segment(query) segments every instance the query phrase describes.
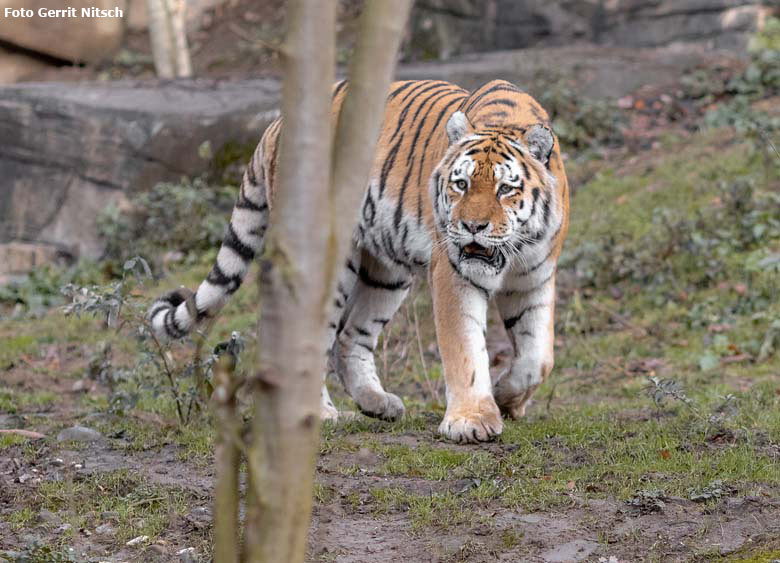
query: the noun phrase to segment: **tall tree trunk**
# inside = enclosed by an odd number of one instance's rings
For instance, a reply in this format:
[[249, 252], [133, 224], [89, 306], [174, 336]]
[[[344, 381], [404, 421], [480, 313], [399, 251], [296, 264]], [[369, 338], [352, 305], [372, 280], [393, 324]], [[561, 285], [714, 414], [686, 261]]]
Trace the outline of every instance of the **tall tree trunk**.
[[188, 77], [192, 76], [191, 61], [187, 44], [185, 22], [185, 0], [147, 0], [149, 31], [154, 62], [157, 75], [162, 78]]
[[331, 165], [331, 89], [335, 71], [335, 2], [288, 1], [286, 41], [282, 51], [285, 63], [282, 111], [285, 126], [280, 141], [276, 181], [265, 255], [261, 263], [260, 288], [261, 317], [259, 330], [260, 368], [256, 381], [252, 442], [248, 447], [249, 493], [245, 529], [246, 562], [303, 562], [311, 511], [314, 470], [319, 432], [319, 401], [324, 357], [325, 306], [328, 290], [324, 281], [328, 253], [325, 232], [317, 233], [317, 226], [328, 225], [327, 200]]
[[[260, 280], [260, 370], [256, 377], [252, 442], [247, 449], [249, 479], [245, 532], [245, 560], [253, 563], [303, 562], [311, 514], [313, 481], [319, 434], [319, 410], [321, 379], [325, 366], [324, 337], [332, 290], [358, 215], [359, 203], [365, 189], [383, 115], [384, 102], [411, 0], [370, 0], [364, 10], [358, 48], [351, 68], [354, 81], [349, 88], [337, 129], [336, 151], [331, 151], [332, 132], [330, 110], [335, 48], [335, 3], [292, 0], [288, 4], [288, 33], [283, 53], [286, 65], [282, 112], [285, 120], [279, 149], [277, 181]], [[337, 209], [354, 209], [354, 219], [345, 221]]]

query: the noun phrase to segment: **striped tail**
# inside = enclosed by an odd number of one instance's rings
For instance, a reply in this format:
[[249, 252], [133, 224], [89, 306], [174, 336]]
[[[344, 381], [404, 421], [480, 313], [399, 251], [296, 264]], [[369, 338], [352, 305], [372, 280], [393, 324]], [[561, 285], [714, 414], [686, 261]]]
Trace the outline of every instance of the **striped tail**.
[[239, 195], [233, 209], [231, 219], [212, 270], [193, 295], [190, 290], [183, 288], [171, 292], [157, 299], [149, 309], [148, 318], [155, 333], [161, 339], [180, 338], [191, 332], [199, 321], [217, 314], [231, 296], [240, 286], [253, 260], [263, 249], [264, 237], [268, 222], [269, 209], [267, 196], [264, 152], [265, 138], [259, 144], [243, 177]]

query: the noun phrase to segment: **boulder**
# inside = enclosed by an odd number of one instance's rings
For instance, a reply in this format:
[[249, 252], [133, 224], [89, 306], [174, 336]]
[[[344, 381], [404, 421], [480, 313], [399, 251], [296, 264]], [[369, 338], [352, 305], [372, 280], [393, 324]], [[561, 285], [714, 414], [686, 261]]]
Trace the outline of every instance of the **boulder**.
[[630, 47], [663, 46], [673, 42], [690, 42], [731, 49], [743, 48], [750, 34], [761, 28], [766, 17], [776, 10], [777, 2], [750, 0], [523, 0], [430, 0], [415, 4], [408, 50], [418, 56], [446, 59], [453, 55], [471, 52], [546, 46], [567, 46], [585, 41], [609, 46]]
[[616, 99], [633, 92], [643, 85], [675, 83], [685, 71], [703, 64], [709, 66], [725, 60], [735, 60], [737, 56], [729, 52], [712, 50], [704, 46], [679, 45], [661, 48], [609, 48], [583, 45], [575, 47], [554, 47], [492, 52], [463, 57], [446, 62], [405, 65], [399, 68], [399, 77], [405, 79], [438, 79], [450, 81], [469, 89], [474, 89], [495, 78], [509, 80], [536, 97], [544, 82], [541, 78], [559, 75], [572, 78], [576, 83], [579, 92], [583, 97]]
[[10, 84], [26, 80], [44, 70], [51, 67], [47, 62], [32, 56], [26, 53], [14, 51], [0, 47], [0, 84]]
[[64, 429], [57, 434], [57, 442], [73, 441], [78, 442], [103, 442], [105, 439], [101, 433], [91, 428], [80, 426], [75, 426]]
[[[110, 57], [119, 47], [123, 36], [124, 24], [124, 17], [82, 17], [82, 8], [86, 9], [109, 10], [117, 8], [124, 14], [126, 7], [126, 0], [70, 0], [66, 3], [54, 0], [0, 0], [0, 13], [3, 17], [4, 24], [0, 28], [0, 40], [16, 46], [64, 60], [79, 62], [96, 62]], [[38, 13], [41, 9], [61, 10], [72, 7], [74, 15], [59, 15], [59, 17], [43, 17]], [[26, 17], [4, 17], [6, 9], [25, 10], [33, 15]]]
[[277, 112], [280, 90], [277, 80], [257, 80], [229, 83], [202, 80], [141, 83], [132, 82], [63, 84], [53, 83], [0, 87], [0, 204], [0, 243], [7, 259], [0, 258], [0, 270], [38, 264], [42, 258], [62, 255], [99, 257], [102, 247], [97, 235], [96, 216], [110, 203], [120, 204], [131, 191], [150, 189], [156, 182], [195, 176], [209, 170], [210, 162], [201, 156], [206, 141], [215, 155], [230, 144], [254, 146]]

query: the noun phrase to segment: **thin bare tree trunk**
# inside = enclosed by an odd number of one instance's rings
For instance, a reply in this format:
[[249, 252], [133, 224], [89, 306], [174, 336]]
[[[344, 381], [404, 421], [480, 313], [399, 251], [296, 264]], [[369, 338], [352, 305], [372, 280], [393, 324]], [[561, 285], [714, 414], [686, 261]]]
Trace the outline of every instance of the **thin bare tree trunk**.
[[215, 388], [212, 400], [216, 417], [217, 433], [217, 441], [215, 449], [216, 466], [214, 518], [214, 560], [220, 563], [238, 563], [240, 554], [239, 533], [239, 466], [241, 457], [242, 421], [237, 408], [236, 392], [239, 384], [235, 375], [236, 358], [231, 354], [226, 354], [217, 361], [214, 370], [214, 378]]
[[157, 75], [162, 78], [188, 77], [192, 76], [192, 67], [187, 43], [184, 14], [185, 10], [185, 0], [147, 0], [149, 33], [152, 47], [152, 52]]
[[[319, 432], [320, 381], [325, 367], [324, 334], [338, 266], [343, 264], [369, 174], [383, 114], [384, 102], [411, 0], [372, 0], [365, 5], [357, 51], [351, 69], [353, 78], [337, 126], [337, 145], [332, 152], [331, 88], [334, 72], [336, 3], [293, 0], [288, 3], [288, 34], [284, 50], [286, 69], [282, 110], [284, 125], [278, 157], [278, 170], [265, 255], [261, 264], [260, 370], [256, 377], [252, 443], [246, 448], [249, 473], [248, 499], [245, 532], [245, 561], [299, 563], [304, 560], [312, 505], [312, 490]], [[339, 208], [356, 210], [346, 222]]]
[[282, 110], [284, 125], [279, 148], [277, 180], [260, 277], [260, 371], [257, 375], [252, 441], [247, 452], [250, 494], [245, 525], [246, 562], [303, 562], [311, 511], [314, 470], [319, 432], [319, 401], [324, 358], [325, 306], [328, 290], [324, 281], [328, 253], [326, 233], [317, 231], [328, 224], [327, 196], [329, 188], [331, 156], [331, 89], [335, 71], [335, 3], [289, 0], [288, 5], [287, 38], [282, 52], [285, 59], [285, 73]]
[[[384, 115], [386, 95], [391, 80], [404, 30], [413, 0], [374, 0], [366, 3], [361, 18], [358, 38], [354, 55], [350, 65], [350, 85], [339, 117], [335, 138], [331, 201], [330, 227], [333, 239], [337, 242], [333, 265], [340, 266], [343, 262], [358, 215], [354, 213], [354, 220], [340, 210], [358, 210], [368, 182], [376, 145]], [[336, 276], [332, 275], [329, 281], [331, 291], [335, 290]]]

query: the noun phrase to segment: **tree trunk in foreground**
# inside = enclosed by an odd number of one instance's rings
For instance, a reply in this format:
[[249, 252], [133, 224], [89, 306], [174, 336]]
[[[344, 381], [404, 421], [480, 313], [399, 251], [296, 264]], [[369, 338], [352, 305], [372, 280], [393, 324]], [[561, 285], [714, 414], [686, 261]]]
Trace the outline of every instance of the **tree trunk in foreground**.
[[245, 531], [246, 562], [303, 562], [311, 511], [314, 468], [319, 429], [319, 401], [324, 353], [324, 322], [327, 288], [324, 279], [328, 254], [325, 233], [319, 232], [328, 222], [327, 196], [329, 187], [331, 155], [330, 93], [334, 77], [335, 2], [288, 1], [287, 37], [282, 52], [285, 62], [282, 110], [284, 129], [279, 146], [277, 175], [265, 252], [260, 265], [260, 302], [262, 311], [259, 329], [260, 369], [256, 377], [252, 442], [247, 449], [248, 491]]
[[147, 0], [148, 22], [150, 38], [156, 73], [161, 78], [184, 78], [192, 76], [191, 61], [187, 44], [184, 13], [185, 13], [185, 0]]
[[[278, 157], [278, 177], [260, 279], [260, 369], [256, 378], [252, 443], [247, 447], [248, 494], [245, 530], [245, 562], [304, 562], [312, 503], [312, 492], [319, 431], [320, 389], [325, 366], [324, 336], [332, 292], [340, 266], [345, 260], [348, 241], [357, 221], [357, 212], [367, 181], [383, 112], [384, 102], [410, 0], [373, 0], [366, 4], [353, 70], [354, 83], [350, 86], [339, 123], [337, 149], [331, 153], [332, 124], [330, 110], [335, 48], [335, 3], [292, 0], [288, 3], [288, 34], [284, 50], [286, 65], [282, 112], [285, 122]], [[355, 210], [354, 219], [345, 221], [334, 213], [343, 204]]]

